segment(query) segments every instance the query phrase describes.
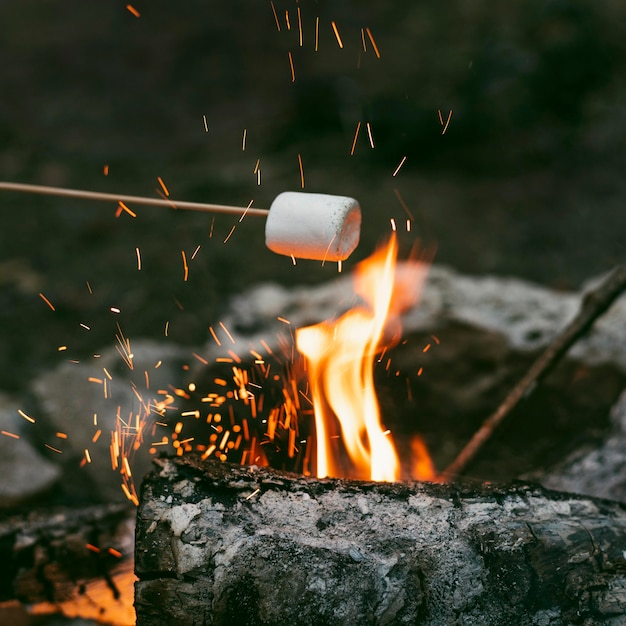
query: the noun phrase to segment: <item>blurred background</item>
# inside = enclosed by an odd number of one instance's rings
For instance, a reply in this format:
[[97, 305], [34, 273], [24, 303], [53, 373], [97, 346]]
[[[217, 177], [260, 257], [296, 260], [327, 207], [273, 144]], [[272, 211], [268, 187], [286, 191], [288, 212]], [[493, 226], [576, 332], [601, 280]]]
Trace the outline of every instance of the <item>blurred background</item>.
[[[363, 207], [362, 243], [344, 269], [370, 254], [396, 221], [410, 243], [416, 239], [437, 249], [435, 261], [472, 274], [515, 275], [561, 289], [572, 288], [624, 261], [626, 222], [626, 71], [626, 4], [617, 1], [513, 0], [503, 3], [455, 0], [446, 3], [360, 0], [250, 0], [239, 2], [142, 0], [97, 2], [23, 0], [0, 3], [0, 179], [158, 197], [160, 176], [174, 199], [267, 207], [280, 191], [301, 189], [300, 158], [306, 191], [356, 196]], [[65, 358], [82, 359], [113, 344], [118, 321], [128, 337], [151, 337], [186, 345], [202, 344], [232, 295], [255, 283], [311, 284], [334, 278], [338, 267], [276, 256], [264, 247], [263, 222], [138, 206], [116, 218], [116, 205], [2, 192], [0, 196], [0, 388], [13, 392], [26, 388], [32, 376]], [[189, 262], [188, 281], [184, 281], [183, 250]], [[55, 305], [54, 313], [42, 299], [41, 292]]]

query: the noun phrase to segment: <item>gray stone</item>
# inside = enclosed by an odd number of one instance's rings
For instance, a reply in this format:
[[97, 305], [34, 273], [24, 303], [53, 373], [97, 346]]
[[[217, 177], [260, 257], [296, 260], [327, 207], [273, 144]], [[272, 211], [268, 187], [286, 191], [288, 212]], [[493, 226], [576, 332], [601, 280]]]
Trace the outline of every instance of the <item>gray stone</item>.
[[[120, 429], [129, 436], [125, 445], [131, 445], [134, 438], [140, 435], [136, 429], [136, 416], [144, 417], [156, 399], [163, 399], [155, 391], [181, 380], [180, 366], [185, 358], [189, 360], [189, 353], [179, 347], [150, 341], [132, 341], [133, 369], [129, 368], [115, 348], [108, 348], [96, 359], [79, 363], [65, 363], [43, 374], [33, 382], [32, 388], [39, 405], [42, 417], [46, 419], [51, 429], [67, 433], [67, 439], [60, 442], [59, 462], [65, 465], [70, 479], [78, 472], [85, 472], [102, 501], [120, 501], [126, 499], [120, 485], [122, 481], [119, 472], [112, 469], [110, 450], [112, 433]], [[149, 446], [143, 445], [129, 456], [132, 474], [137, 486], [150, 467]], [[90, 462], [77, 467], [81, 460], [85, 458], [85, 450], [89, 451]], [[103, 431], [97, 441], [92, 441], [98, 430]], [[149, 389], [146, 389], [146, 371], [149, 377]], [[150, 421], [156, 420], [156, 414], [151, 413]], [[93, 383], [90, 378], [102, 381]]]
[[59, 468], [45, 459], [28, 440], [29, 430], [36, 428], [37, 424], [31, 423], [19, 415], [18, 411], [20, 407], [17, 401], [0, 392], [0, 419], [1, 429], [9, 433], [19, 436], [19, 440], [4, 434], [0, 435], [0, 475], [4, 477], [0, 482], [0, 508], [12, 507], [29, 501], [50, 489], [61, 476], [61, 472]]
[[[503, 336], [512, 350], [531, 352], [546, 346], [577, 312], [585, 292], [559, 292], [515, 278], [467, 276], [446, 267], [434, 265], [429, 268], [425, 285], [418, 303], [403, 315], [402, 322], [405, 333], [441, 327], [451, 322], [460, 323]], [[250, 345], [261, 352], [260, 339], [265, 340], [272, 348], [278, 345], [278, 336], [287, 336], [295, 328], [328, 319], [350, 308], [356, 300], [350, 275], [345, 275], [331, 282], [318, 286], [282, 287], [276, 284], [262, 284], [234, 298], [223, 322], [239, 344]], [[581, 340], [572, 349], [569, 355], [592, 365], [611, 363], [626, 372], [626, 296], [622, 296], [596, 323], [588, 337]], [[207, 347], [211, 354], [223, 355], [230, 346], [219, 347], [211, 339]], [[291, 323], [288, 327], [278, 317], [286, 318]]]

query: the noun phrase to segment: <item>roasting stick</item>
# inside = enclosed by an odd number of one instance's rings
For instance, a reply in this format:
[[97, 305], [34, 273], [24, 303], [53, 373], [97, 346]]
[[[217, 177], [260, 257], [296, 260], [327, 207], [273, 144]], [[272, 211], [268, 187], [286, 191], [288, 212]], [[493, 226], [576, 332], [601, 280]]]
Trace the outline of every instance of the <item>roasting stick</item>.
[[30, 193], [36, 194], [69, 197], [99, 201], [128, 202], [137, 204], [167, 207], [173, 209], [181, 209], [214, 213], [265, 217], [269, 215], [269, 210], [254, 208], [239, 207], [215, 204], [168, 200], [130, 195], [123, 195], [39, 185], [8, 182], [0, 182], [0, 190]]
[[166, 200], [146, 197], [116, 194], [12, 182], [0, 182], [0, 190], [77, 198], [91, 200], [120, 202], [223, 214], [239, 215], [241, 220], [245, 216], [266, 217], [265, 238], [267, 247], [274, 252], [291, 257], [327, 261], [344, 261], [357, 246], [360, 238], [361, 212], [359, 203], [351, 197], [299, 192], [283, 192], [274, 199], [269, 210], [247, 207], [238, 207], [216, 204]]
[[453, 461], [440, 475], [446, 479], [455, 478], [462, 474], [467, 466], [501, 423], [519, 403], [525, 397], [532, 392], [538, 383], [546, 376], [577, 340], [587, 333], [594, 323], [626, 289], [626, 266], [617, 266], [605, 277], [601, 283], [585, 294], [577, 314], [546, 348], [523, 377], [510, 392], [494, 413], [489, 416]]

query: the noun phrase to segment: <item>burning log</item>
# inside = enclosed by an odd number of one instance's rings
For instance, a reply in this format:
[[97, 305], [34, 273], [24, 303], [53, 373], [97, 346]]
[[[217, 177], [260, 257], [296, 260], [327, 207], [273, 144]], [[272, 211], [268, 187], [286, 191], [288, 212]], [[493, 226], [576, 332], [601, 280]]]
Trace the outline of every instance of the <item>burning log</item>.
[[253, 467], [242, 467], [184, 457], [156, 460], [158, 468], [144, 480], [138, 514], [136, 544], [136, 606], [138, 626], [173, 624], [454, 624], [596, 624], [623, 623], [626, 610], [626, 507], [614, 502], [549, 491], [533, 485], [519, 483], [511, 486], [413, 483], [379, 483], [310, 478]]
[[34, 613], [48, 613], [61, 612], [67, 615], [97, 618], [119, 626], [134, 623], [128, 592], [132, 585], [134, 510], [127, 505], [109, 504], [80, 509], [60, 509], [52, 511], [33, 512], [28, 515], [8, 517], [0, 522], [0, 560], [2, 564], [0, 591], [0, 609], [6, 601], [18, 600], [30, 606]]

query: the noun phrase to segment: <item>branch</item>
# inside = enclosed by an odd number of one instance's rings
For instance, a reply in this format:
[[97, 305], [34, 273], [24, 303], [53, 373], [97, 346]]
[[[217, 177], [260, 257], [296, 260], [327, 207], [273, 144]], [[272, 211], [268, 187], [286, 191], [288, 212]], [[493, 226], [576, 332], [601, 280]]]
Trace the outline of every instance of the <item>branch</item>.
[[449, 477], [460, 475], [508, 414], [518, 405], [521, 400], [532, 392], [536, 386], [553, 368], [575, 342], [587, 333], [593, 324], [626, 288], [626, 266], [618, 266], [595, 288], [589, 291], [584, 297], [579, 311], [575, 317], [553, 341], [533, 364], [525, 375], [515, 386], [494, 413], [490, 415], [450, 465], [442, 472], [442, 476]]

